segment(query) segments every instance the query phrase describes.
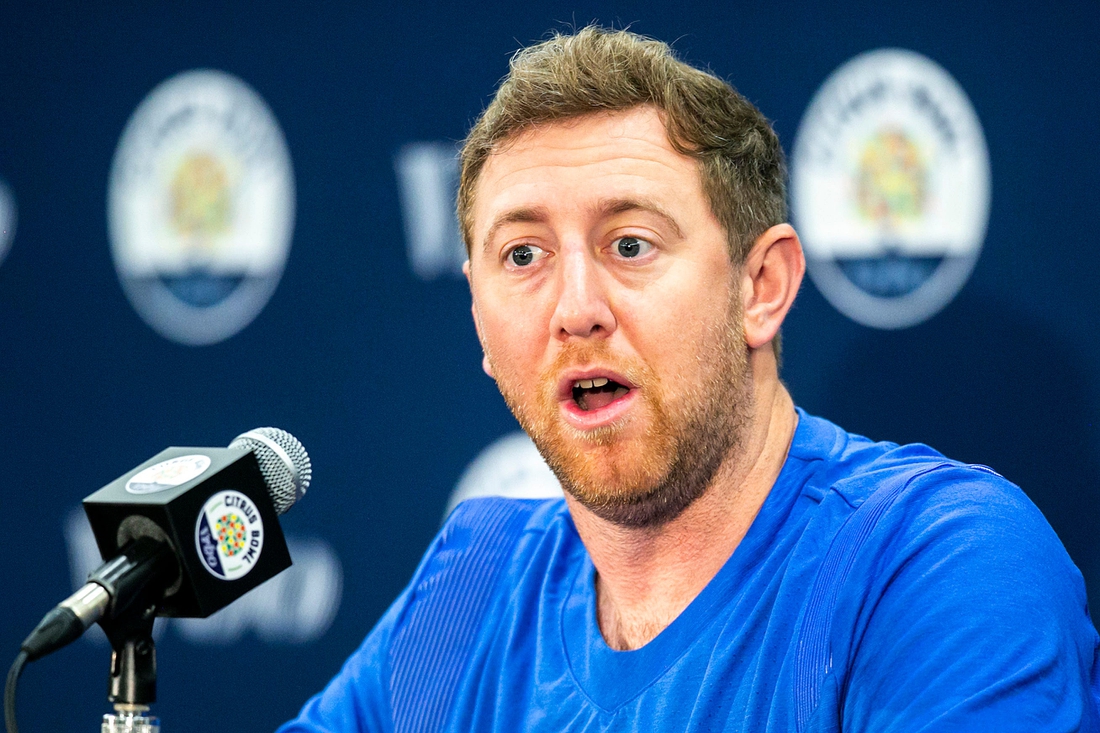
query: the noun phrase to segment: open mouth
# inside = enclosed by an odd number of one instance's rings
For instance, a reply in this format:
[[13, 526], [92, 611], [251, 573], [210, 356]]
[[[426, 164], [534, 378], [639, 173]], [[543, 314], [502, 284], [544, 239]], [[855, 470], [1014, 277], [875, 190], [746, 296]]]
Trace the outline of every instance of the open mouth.
[[586, 412], [600, 409], [623, 397], [629, 392], [630, 388], [604, 376], [591, 379], [581, 379], [574, 382], [572, 388], [572, 399], [580, 409]]

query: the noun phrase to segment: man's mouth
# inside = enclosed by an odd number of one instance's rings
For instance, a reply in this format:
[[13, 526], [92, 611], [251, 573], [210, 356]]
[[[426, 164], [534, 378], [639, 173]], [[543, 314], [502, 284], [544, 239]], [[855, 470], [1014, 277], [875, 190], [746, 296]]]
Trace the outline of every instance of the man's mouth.
[[606, 377], [598, 377], [590, 379], [581, 379], [574, 382], [572, 388], [572, 399], [581, 410], [586, 412], [600, 409], [625, 396], [631, 390], [627, 386]]

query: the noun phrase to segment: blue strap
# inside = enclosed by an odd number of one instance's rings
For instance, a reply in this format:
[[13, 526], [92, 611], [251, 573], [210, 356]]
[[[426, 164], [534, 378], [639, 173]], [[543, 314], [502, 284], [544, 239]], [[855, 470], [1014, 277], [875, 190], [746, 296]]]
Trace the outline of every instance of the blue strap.
[[901, 475], [890, 485], [876, 490], [845, 520], [826, 553], [810, 593], [808, 606], [799, 631], [794, 674], [796, 713], [796, 730], [801, 733], [820, 702], [822, 684], [833, 669], [834, 662], [828, 643], [837, 599], [863, 544], [872, 533], [880, 519], [915, 478], [948, 464], [939, 463], [932, 466], [925, 464]]
[[438, 539], [436, 547], [415, 586], [404, 621], [393, 637], [389, 651], [390, 699], [395, 733], [443, 731], [478, 631], [482, 626], [499, 577], [515, 547], [536, 503], [495, 499], [473, 499], [460, 505]]

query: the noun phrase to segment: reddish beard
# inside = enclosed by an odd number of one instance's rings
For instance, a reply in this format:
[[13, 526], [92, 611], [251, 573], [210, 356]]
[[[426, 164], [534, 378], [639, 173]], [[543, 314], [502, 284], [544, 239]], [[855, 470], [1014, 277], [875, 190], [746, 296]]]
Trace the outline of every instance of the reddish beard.
[[[722, 464], [735, 454], [751, 412], [752, 394], [747, 351], [738, 308], [732, 308], [727, 322], [710, 330], [696, 357], [702, 373], [671, 400], [656, 372], [641, 360], [625, 360], [612, 354], [607, 341], [567, 342], [548, 369], [539, 376], [537, 394], [528, 395], [515, 375], [489, 358], [505, 401], [568, 493], [599, 517], [626, 527], [659, 526], [675, 518], [707, 491]], [[639, 402], [623, 420], [589, 431], [576, 430], [561, 418], [558, 392], [559, 378], [567, 368], [601, 364], [627, 378], [639, 392]]]

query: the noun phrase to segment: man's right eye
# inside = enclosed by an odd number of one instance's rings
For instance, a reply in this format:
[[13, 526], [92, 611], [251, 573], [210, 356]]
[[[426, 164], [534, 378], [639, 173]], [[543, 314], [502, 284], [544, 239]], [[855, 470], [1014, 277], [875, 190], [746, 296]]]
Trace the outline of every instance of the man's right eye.
[[520, 245], [514, 249], [509, 253], [509, 257], [516, 266], [523, 267], [528, 266], [541, 257], [545, 253], [541, 248], [531, 245]]

